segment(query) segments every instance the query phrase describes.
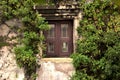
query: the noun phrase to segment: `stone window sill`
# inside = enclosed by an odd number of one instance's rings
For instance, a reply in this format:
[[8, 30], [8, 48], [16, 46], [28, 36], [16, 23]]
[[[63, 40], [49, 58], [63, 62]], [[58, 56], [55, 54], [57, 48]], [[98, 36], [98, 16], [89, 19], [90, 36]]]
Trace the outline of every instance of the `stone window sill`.
[[72, 62], [72, 58], [42, 58], [41, 61], [48, 62], [48, 61], [56, 63], [71, 63]]

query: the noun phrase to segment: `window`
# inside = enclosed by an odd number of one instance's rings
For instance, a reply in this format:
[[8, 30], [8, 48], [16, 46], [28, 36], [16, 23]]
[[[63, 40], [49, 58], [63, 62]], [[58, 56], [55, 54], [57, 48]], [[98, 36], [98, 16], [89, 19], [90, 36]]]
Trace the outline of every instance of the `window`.
[[48, 37], [54, 37], [55, 33], [55, 25], [54, 24], [50, 24], [50, 30], [48, 32]]
[[67, 42], [63, 42], [62, 45], [62, 52], [68, 52], [68, 43]]
[[61, 37], [68, 37], [68, 24], [61, 24]]
[[72, 21], [63, 20], [65, 21], [59, 20], [61, 21], [57, 20], [51, 20], [47, 23], [50, 25], [50, 29], [49, 30], [44, 32], [45, 37], [46, 47], [47, 47], [45, 53], [47, 58], [48, 57], [66, 57], [70, 56], [71, 53], [72, 55], [73, 49], [73, 32], [72, 27], [73, 29], [72, 25]]
[[54, 53], [54, 44], [52, 43], [48, 43], [48, 52], [53, 53]]

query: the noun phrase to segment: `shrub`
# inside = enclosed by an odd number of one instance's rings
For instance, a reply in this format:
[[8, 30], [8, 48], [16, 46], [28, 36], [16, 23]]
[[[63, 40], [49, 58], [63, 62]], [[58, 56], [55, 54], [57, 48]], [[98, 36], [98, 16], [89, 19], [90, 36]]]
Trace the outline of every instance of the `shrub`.
[[120, 53], [120, 12], [118, 7], [112, 1], [108, 0], [93, 0], [93, 2], [88, 3], [84, 0], [80, 2], [80, 9], [81, 7], [83, 17], [81, 21], [80, 20], [80, 25], [77, 30], [80, 37], [80, 38], [77, 42], [77, 46], [76, 53], [71, 56], [73, 59], [73, 63], [76, 70], [76, 73], [73, 75], [72, 80], [119, 80], [120, 78], [120, 65], [119, 61]]

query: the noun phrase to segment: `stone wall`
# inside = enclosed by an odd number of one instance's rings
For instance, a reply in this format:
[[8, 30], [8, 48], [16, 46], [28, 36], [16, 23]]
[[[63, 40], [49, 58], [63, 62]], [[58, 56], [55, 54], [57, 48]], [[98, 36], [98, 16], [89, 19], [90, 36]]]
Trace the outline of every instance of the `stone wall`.
[[20, 27], [21, 25], [21, 24], [18, 20], [15, 19], [11, 20], [10, 20], [1, 25], [0, 26], [0, 36], [5, 37], [5, 36], [8, 37], [4, 40], [8, 43], [10, 44], [6, 46], [0, 48], [0, 80], [23, 80], [24, 76], [24, 71], [17, 66], [15, 58], [15, 54], [13, 52], [13, 44], [17, 41], [15, 40], [10, 40], [10, 38], [17, 36], [16, 32], [15, 31], [10, 29], [10, 25], [12, 27], [17, 27], [15, 26]]
[[15, 56], [14, 53], [11, 53], [11, 49], [13, 49], [9, 46], [4, 46], [6, 47], [2, 47], [0, 50], [0, 80], [23, 80], [24, 76], [23, 70], [18, 67], [15, 60]]
[[71, 77], [74, 72], [74, 68], [72, 64], [72, 59], [68, 58], [45, 58], [41, 60], [41, 67], [37, 70], [38, 72], [37, 71], [38, 75], [37, 80], [70, 80]]

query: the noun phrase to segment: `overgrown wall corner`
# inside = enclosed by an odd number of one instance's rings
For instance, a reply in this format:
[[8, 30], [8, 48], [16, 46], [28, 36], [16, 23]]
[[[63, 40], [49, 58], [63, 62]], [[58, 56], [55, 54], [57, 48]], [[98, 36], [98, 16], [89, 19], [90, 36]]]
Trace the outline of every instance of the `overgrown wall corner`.
[[[18, 66], [15, 59], [15, 55], [12, 50], [13, 50], [14, 45], [13, 47], [13, 45], [8, 45], [10, 46], [4, 46], [1, 48], [0, 49], [0, 80], [23, 80], [24, 78], [24, 70], [18, 67]], [[9, 26], [19, 26], [22, 24], [16, 21], [18, 20], [14, 19], [11, 19], [13, 20], [10, 20], [6, 22], [4, 23], [6, 24], [1, 24], [0, 27], [0, 36], [4, 36], [2, 37], [6, 36], [10, 38], [11, 37], [15, 37], [17, 34], [13, 31], [11, 30]], [[6, 40], [7, 42], [12, 44], [16, 42], [15, 40], [9, 41], [7, 38]]]
[[[74, 72], [74, 68], [72, 64], [72, 59], [68, 58], [66, 58], [54, 59], [56, 58], [52, 59], [53, 61], [49, 60], [46, 61], [42, 59], [43, 60], [39, 60], [41, 65], [41, 66], [38, 70], [38, 75], [41, 75], [42, 73], [42, 76], [38, 76], [37, 79], [37, 80], [69, 80], [72, 75]], [[12, 50], [14, 46], [10, 46], [12, 45], [8, 46], [5, 46], [0, 49], [0, 80], [23, 80], [24, 78], [24, 70], [19, 68], [17, 65], [15, 58], [15, 54], [12, 52], [10, 51]], [[9, 31], [12, 30], [8, 27], [10, 26], [22, 26], [22, 25], [18, 20], [14, 19], [7, 21], [6, 24], [4, 24], [0, 25], [0, 36], [4, 36], [8, 35], [6, 36], [11, 37], [17, 36], [17, 34], [13, 31]], [[74, 52], [76, 47], [76, 42], [78, 38], [77, 29], [78, 25], [79, 27], [79, 22], [81, 19], [81, 13], [79, 13], [78, 16], [73, 19], [73, 40]], [[45, 73], [40, 72], [44, 70], [48, 70], [49, 76], [50, 78], [53, 77], [51, 78], [53, 79], [48, 79], [48, 76], [47, 79], [43, 79], [41, 79], [45, 77], [45, 74]], [[16, 41], [14, 40], [13, 41], [9, 41], [7, 42], [13, 43]], [[54, 62], [54, 61], [58, 61], [57, 60], [61, 62]], [[43, 51], [41, 49], [40, 47], [40, 51]], [[52, 73], [53, 75], [51, 75], [51, 71]], [[54, 74], [56, 76], [53, 76]], [[39, 52], [41, 53], [43, 52]], [[40, 55], [41, 57], [41, 54]], [[48, 67], [49, 66], [51, 67]], [[54, 72], [56, 73], [53, 73]], [[47, 73], [46, 75], [47, 76]]]

